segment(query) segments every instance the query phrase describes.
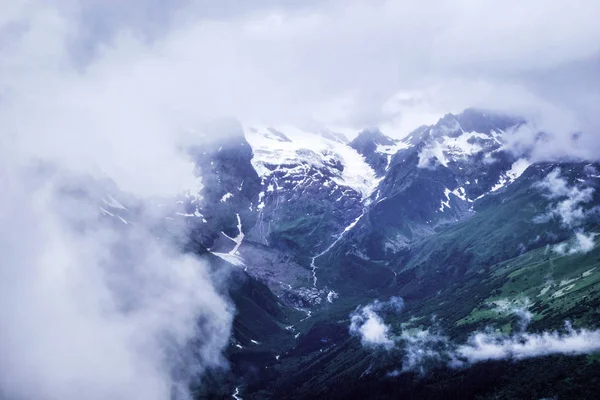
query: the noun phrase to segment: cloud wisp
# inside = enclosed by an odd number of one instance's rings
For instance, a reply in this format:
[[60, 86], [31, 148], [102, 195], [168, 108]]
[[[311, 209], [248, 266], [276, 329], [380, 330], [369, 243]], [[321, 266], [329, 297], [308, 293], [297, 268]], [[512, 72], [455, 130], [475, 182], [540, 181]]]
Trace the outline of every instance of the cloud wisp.
[[403, 299], [399, 297], [391, 297], [388, 301], [382, 302], [377, 300], [366, 306], [359, 306], [351, 315], [351, 324], [349, 330], [352, 335], [359, 336], [363, 345], [369, 347], [380, 347], [389, 349], [394, 347], [394, 343], [390, 336], [390, 328], [379, 314], [400, 313], [404, 307]]
[[585, 354], [600, 351], [600, 331], [596, 331], [584, 329], [575, 330], [567, 323], [565, 332], [556, 331], [537, 333], [523, 333], [510, 336], [483, 332], [479, 332], [472, 334], [466, 344], [461, 345], [456, 348], [456, 354], [457, 358], [454, 365], [461, 366], [466, 362], [470, 364], [488, 360], [515, 359], [521, 359], [556, 354], [564, 354], [568, 355]]
[[587, 354], [600, 351], [600, 331], [583, 329], [578, 330], [574, 329], [567, 323], [564, 331], [550, 331], [538, 333], [518, 332], [510, 335], [500, 333], [490, 330], [478, 331], [471, 334], [465, 343], [459, 344], [452, 341], [446, 336], [435, 332], [430, 329], [425, 330], [417, 329], [403, 331], [398, 340], [399, 345], [398, 349], [403, 353], [402, 364], [402, 372], [415, 371], [421, 373], [426, 373], [428, 367], [443, 364], [453, 368], [465, 368], [477, 363], [490, 360], [516, 360], [558, 354], [572, 355]]
[[551, 248], [557, 253], [561, 255], [570, 254], [587, 253], [595, 247], [595, 233], [586, 234], [581, 227], [590, 218], [596, 215], [598, 211], [598, 207], [585, 207], [586, 204], [592, 202], [595, 191], [594, 187], [578, 187], [576, 184], [570, 185], [566, 178], [561, 176], [561, 172], [560, 168], [555, 168], [541, 181], [536, 184], [536, 187], [541, 190], [550, 202], [547, 212], [534, 218], [534, 222], [543, 223], [557, 219], [564, 228], [573, 229], [574, 233], [574, 238], [568, 242], [559, 243]]
[[600, 330], [575, 329], [566, 321], [564, 331], [548, 331], [536, 333], [525, 332], [532, 316], [528, 309], [531, 302], [526, 298], [513, 302], [501, 301], [495, 304], [498, 313], [515, 315], [519, 321], [519, 330], [511, 334], [501, 333], [490, 328], [472, 333], [465, 343], [456, 343], [443, 333], [435, 322], [428, 328], [403, 328], [399, 334], [384, 322], [383, 318], [375, 312], [378, 302], [358, 309], [352, 316], [350, 332], [361, 338], [362, 345], [371, 349], [380, 347], [390, 351], [396, 351], [401, 354], [402, 366], [399, 370], [395, 370], [390, 376], [396, 376], [400, 373], [409, 372], [426, 373], [430, 367], [445, 365], [451, 368], [466, 368], [477, 363], [490, 360], [522, 359], [557, 354], [575, 355], [580, 354], [587, 354], [600, 351]]
[[555, 218], [559, 220], [564, 227], [573, 228], [582, 224], [585, 220], [593, 211], [583, 209], [583, 205], [590, 202], [595, 191], [593, 187], [580, 188], [575, 185], [570, 185], [566, 179], [560, 176], [561, 172], [560, 168], [555, 168], [540, 182], [536, 186], [545, 193], [548, 199], [557, 202], [550, 205], [550, 209], [547, 213], [536, 218], [536, 221], [545, 222]]

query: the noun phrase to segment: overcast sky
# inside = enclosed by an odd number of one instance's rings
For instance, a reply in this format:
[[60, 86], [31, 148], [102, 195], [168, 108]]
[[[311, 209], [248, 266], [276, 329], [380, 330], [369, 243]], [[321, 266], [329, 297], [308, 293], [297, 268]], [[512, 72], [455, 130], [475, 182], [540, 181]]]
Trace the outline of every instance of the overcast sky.
[[408, 129], [450, 111], [455, 113], [468, 106], [481, 106], [521, 112], [537, 120], [544, 129], [591, 131], [599, 126], [596, 109], [600, 101], [600, 25], [596, 22], [600, 11], [600, 2], [594, 0], [554, 1], [539, 0], [521, 1], [458, 0], [392, 1], [375, 0], [281, 1], [270, 0], [246, 1], [177, 1], [56, 0], [52, 2], [3, 2], [0, 44], [22, 54], [11, 59], [16, 68], [22, 62], [32, 69], [51, 66], [66, 74], [71, 67], [85, 78], [121, 79], [122, 91], [135, 92], [127, 101], [145, 102], [176, 116], [182, 125], [195, 119], [230, 114], [246, 122], [314, 122], [354, 129], [376, 125], [387, 127], [390, 134], [402, 137]]

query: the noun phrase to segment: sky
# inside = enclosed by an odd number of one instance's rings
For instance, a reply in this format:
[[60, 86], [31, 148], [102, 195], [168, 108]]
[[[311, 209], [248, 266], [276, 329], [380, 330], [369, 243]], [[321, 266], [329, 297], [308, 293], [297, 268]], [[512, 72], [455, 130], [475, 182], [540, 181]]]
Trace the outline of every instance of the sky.
[[[366, 127], [380, 126], [390, 136], [401, 137], [420, 124], [434, 122], [439, 116], [473, 106], [522, 114], [534, 124], [520, 139], [543, 129], [557, 138], [538, 157], [599, 154], [600, 46], [600, 1], [432, 0], [412, 1], [312, 0], [132, 1], [101, 0], [0, 0], [0, 188], [0, 247], [4, 256], [0, 262], [0, 397], [80, 399], [83, 392], [98, 398], [128, 399], [141, 393], [152, 399], [173, 398], [173, 375], [187, 340], [201, 332], [202, 351], [194, 371], [224, 364], [219, 352], [227, 345], [233, 310], [208, 266], [155, 239], [152, 228], [164, 214], [141, 215], [135, 226], [126, 232], [101, 222], [88, 198], [74, 195], [68, 188], [79, 187], [103, 197], [117, 187], [150, 208], [153, 199], [201, 189], [198, 173], [183, 149], [201, 139], [198, 131], [205, 121], [231, 115], [247, 126], [254, 124], [319, 125], [353, 134]], [[586, 135], [576, 147], [570, 135], [579, 130]], [[120, 250], [128, 254], [126, 269], [121, 267]]]
[[[435, 0], [412, 2], [374, 0], [278, 1], [172, 1], [56, 0], [19, 7], [20, 1], [6, 3], [13, 12], [3, 12], [5, 21], [22, 27], [18, 33], [4, 28], [5, 43], [26, 40], [28, 26], [56, 46], [67, 46], [61, 57], [62, 68], [75, 68], [79, 73], [134, 74], [134, 79], [124, 85], [140, 95], [126, 101], [153, 102], [184, 120], [192, 114], [200, 118], [230, 115], [245, 121], [276, 123], [319, 123], [353, 131], [369, 126], [384, 126], [392, 136], [402, 136], [423, 122], [431, 123], [441, 115], [473, 106], [520, 112], [535, 120], [541, 128], [559, 131], [596, 130], [599, 124], [595, 110], [600, 98], [600, 42], [596, 39], [600, 32], [595, 16], [600, 14], [600, 4], [595, 0], [506, 2], [465, 0], [450, 2]], [[30, 52], [38, 56], [49, 48], [40, 40], [31, 44]]]

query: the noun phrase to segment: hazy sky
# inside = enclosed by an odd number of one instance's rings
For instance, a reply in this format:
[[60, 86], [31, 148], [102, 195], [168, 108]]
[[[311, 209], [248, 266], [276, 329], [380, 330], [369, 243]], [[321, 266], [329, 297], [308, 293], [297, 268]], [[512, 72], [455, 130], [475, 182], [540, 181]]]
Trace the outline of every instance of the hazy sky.
[[[231, 114], [245, 121], [278, 122], [314, 122], [355, 129], [371, 125], [387, 126], [391, 134], [399, 136], [422, 121], [428, 122], [448, 111], [457, 112], [468, 106], [490, 107], [525, 113], [546, 129], [549, 124], [557, 131], [598, 128], [597, 106], [600, 101], [600, 27], [595, 19], [600, 13], [600, 3], [594, 0], [552, 1], [427, 0], [423, 1], [344, 0], [312, 1], [171, 1], [61, 0], [52, 2], [5, 2], [2, 19], [21, 30], [3, 29], [4, 42], [14, 46], [29, 42], [28, 57], [52, 56], [62, 69], [74, 68], [85, 77], [96, 74], [123, 79], [123, 90], [137, 93], [126, 101], [151, 102], [169, 112], [177, 113], [180, 120]], [[67, 54], [49, 54], [48, 40]], [[30, 40], [33, 34], [44, 40]]]

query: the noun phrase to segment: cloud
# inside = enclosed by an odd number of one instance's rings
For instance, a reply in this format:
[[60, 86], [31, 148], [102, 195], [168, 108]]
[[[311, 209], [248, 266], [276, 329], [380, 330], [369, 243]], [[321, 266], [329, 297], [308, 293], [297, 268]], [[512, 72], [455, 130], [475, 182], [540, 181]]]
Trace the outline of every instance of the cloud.
[[535, 185], [545, 192], [548, 199], [553, 200], [557, 200], [557, 202], [550, 205], [549, 210], [546, 214], [536, 217], [535, 222], [546, 222], [557, 217], [563, 226], [570, 228], [576, 227], [584, 222], [586, 218], [590, 215], [590, 211], [584, 210], [582, 205], [591, 201], [595, 190], [591, 187], [584, 188], [580, 188], [575, 185], [569, 185], [566, 179], [560, 176], [561, 172], [560, 168], [555, 168], [540, 182]]
[[[347, 126], [357, 131], [368, 125], [387, 126], [391, 135], [404, 136], [416, 123], [429, 122], [449, 111], [458, 112], [470, 105], [526, 114], [536, 128], [555, 132], [559, 141], [578, 130], [590, 132], [584, 139], [593, 146], [598, 120], [595, 111], [600, 88], [596, 85], [600, 48], [594, 39], [600, 31], [592, 16], [600, 12], [597, 2], [581, 0], [574, 7], [560, 2], [550, 5], [541, 0], [526, 3], [462, 0], [451, 5], [439, 0], [410, 5], [384, 0], [281, 2], [264, 0], [248, 4], [231, 0], [220, 2], [195, 1], [157, 2], [140, 7], [121, 2], [81, 2], [62, 0], [56, 13], [42, 1], [31, 7], [10, 4], [5, 20], [44, 31], [38, 19], [73, 20], [63, 32], [46, 27], [46, 33], [33, 43], [35, 52], [49, 55], [56, 46], [56, 31], [66, 37], [69, 56], [80, 63], [79, 70], [98, 69], [98, 59], [103, 59], [102, 68], [122, 70], [118, 84], [125, 89], [136, 87], [137, 102], [130, 101], [132, 95], [115, 99], [120, 104], [155, 105], [162, 113], [188, 114], [193, 109], [198, 116], [234, 115], [245, 122], [262, 121], [276, 123], [306, 121]], [[578, 146], [594, 156], [593, 148]]]
[[[535, 217], [533, 222], [547, 222], [553, 219], [558, 219], [564, 227], [571, 228], [575, 228], [581, 225], [590, 217], [597, 212], [597, 206], [590, 209], [584, 209], [583, 205], [592, 201], [595, 189], [591, 187], [581, 188], [575, 185], [569, 185], [567, 179], [560, 176], [561, 172], [560, 168], [555, 168], [540, 182], [535, 185], [544, 191], [547, 198], [556, 202], [550, 204], [549, 209], [545, 214]], [[561, 255], [568, 254], [586, 253], [590, 251], [594, 248], [595, 244], [594, 237], [597, 235], [593, 233], [587, 234], [578, 227], [575, 231], [575, 237], [572, 241], [560, 243], [553, 247], [553, 251]], [[588, 168], [590, 174], [594, 173], [593, 168]]]
[[[146, 398], [159, 400], [188, 398], [188, 383], [207, 368], [225, 365], [221, 353], [228, 342], [233, 312], [222, 287], [222, 279], [204, 262], [182, 252], [176, 241], [185, 233], [185, 226], [173, 223], [165, 227], [165, 215], [176, 208], [175, 196], [185, 193], [197, 194], [201, 187], [200, 173], [185, 149], [200, 137], [193, 110], [172, 92], [158, 95], [168, 74], [161, 67], [161, 52], [124, 33], [119, 33], [117, 47], [101, 47], [85, 66], [76, 64], [72, 56], [74, 36], [78, 29], [73, 2], [40, 3], [15, 1], [0, 6], [0, 155], [3, 165], [0, 176], [3, 193], [0, 197], [0, 247], [4, 250], [0, 264], [0, 353], [0, 390], [7, 398], [114, 399]], [[112, 195], [128, 208], [128, 216], [102, 203]], [[157, 209], [157, 197], [174, 206]]]
[[[188, 381], [206, 368], [223, 365], [221, 351], [228, 341], [233, 311], [215, 286], [206, 264], [182, 253], [168, 240], [158, 238], [161, 219], [143, 214], [125, 224], [113, 218], [103, 218], [98, 208], [99, 198], [93, 196], [94, 191], [104, 194], [110, 189], [95, 180], [79, 179], [79, 174], [54, 168], [49, 174], [46, 168], [23, 168], [6, 163], [1, 177], [4, 193], [0, 201], [0, 244], [4, 250], [0, 270], [0, 322], [3, 327], [0, 337], [0, 386], [4, 394], [12, 399], [47, 398], [76, 399], [83, 394], [90, 399], [123, 399], [140, 397], [151, 399], [186, 398]], [[3, 149], [4, 156], [11, 149]]]
[[446, 362], [450, 361], [450, 355], [452, 354], [451, 343], [448, 337], [435, 332], [431, 329], [412, 329], [403, 331], [400, 338], [404, 355], [402, 359], [402, 367], [401, 372], [417, 371], [423, 375], [426, 371], [427, 367], [433, 363]]
[[[382, 319], [368, 307], [359, 308], [352, 317], [351, 332], [362, 336], [362, 345], [369, 348], [382, 346], [389, 351], [400, 352], [402, 367], [391, 372], [388, 376], [397, 376], [402, 373], [413, 372], [424, 374], [431, 368], [443, 365], [453, 368], [467, 368], [474, 364], [488, 360], [521, 359], [558, 354], [587, 354], [600, 351], [600, 330], [575, 329], [566, 321], [564, 331], [548, 331], [533, 333], [525, 331], [533, 315], [527, 310], [530, 305], [529, 299], [525, 298], [514, 301], [499, 301], [494, 303], [496, 311], [505, 314], [513, 314], [519, 318], [520, 330], [512, 334], [505, 334], [488, 328], [472, 332], [465, 343], [457, 343], [446, 336], [435, 322], [428, 328], [403, 328], [400, 334], [394, 333], [390, 326], [384, 324]], [[374, 318], [370, 324], [378, 329], [361, 329], [370, 318]]]
[[381, 346], [385, 348], [393, 347], [394, 343], [389, 337], [389, 332], [390, 328], [386, 325], [378, 314], [367, 306], [354, 313], [351, 317], [350, 333], [361, 337], [361, 343], [365, 346]]
[[369, 347], [375, 347], [392, 348], [394, 343], [389, 334], [390, 328], [378, 313], [397, 313], [402, 311], [404, 307], [403, 299], [399, 297], [391, 297], [388, 301], [382, 302], [378, 300], [364, 307], [358, 307], [356, 311], [351, 315], [350, 333], [360, 337], [363, 345]]
[[576, 232], [575, 237], [572, 241], [560, 243], [554, 246], [553, 250], [560, 255], [571, 254], [584, 254], [590, 252], [595, 246], [595, 236], [598, 235], [594, 233], [586, 234], [583, 232]]
[[556, 354], [585, 354], [600, 351], [600, 331], [592, 331], [584, 329], [578, 330], [572, 329], [567, 323], [567, 330], [564, 334], [556, 331], [538, 333], [523, 333], [509, 336], [491, 333], [479, 332], [473, 334], [466, 344], [457, 347], [456, 354], [459, 360], [465, 360], [469, 363], [475, 363], [488, 360], [511, 359], [521, 359]]
[[592, 233], [586, 235], [585, 233], [581, 232], [576, 232], [576, 240], [575, 245], [569, 251], [570, 254], [582, 253], [586, 253], [592, 250], [595, 246], [595, 242], [594, 237], [595, 239], [596, 234]]
[[600, 350], [600, 331], [595, 331], [583, 329], [575, 330], [567, 322], [565, 332], [552, 331], [537, 333], [530, 333], [522, 332], [509, 335], [498, 333], [490, 330], [473, 332], [465, 344], [457, 344], [451, 341], [447, 336], [427, 330], [416, 329], [404, 331], [400, 337], [402, 345], [401, 349], [404, 355], [401, 372], [416, 371], [424, 374], [428, 367], [442, 363], [453, 368], [459, 368], [468, 367], [473, 364], [489, 360], [521, 359], [544, 356], [554, 354], [586, 354], [595, 352]]

